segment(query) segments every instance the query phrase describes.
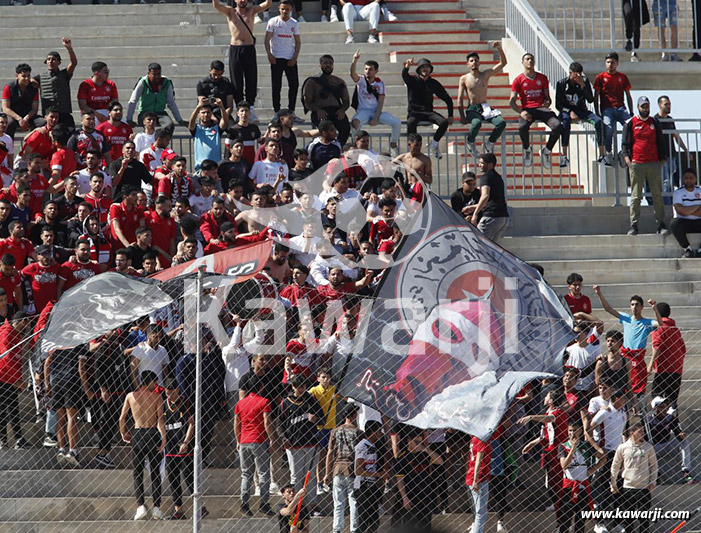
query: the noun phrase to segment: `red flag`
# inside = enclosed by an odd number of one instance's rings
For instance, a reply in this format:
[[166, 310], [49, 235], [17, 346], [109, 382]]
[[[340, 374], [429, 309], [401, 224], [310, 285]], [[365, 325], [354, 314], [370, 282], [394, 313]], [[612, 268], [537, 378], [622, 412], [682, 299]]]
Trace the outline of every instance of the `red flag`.
[[253, 277], [262, 270], [270, 256], [273, 243], [272, 239], [261, 242], [229, 249], [193, 260], [158, 272], [148, 277], [161, 281], [165, 281], [187, 273], [196, 272], [200, 265], [206, 265], [206, 272], [219, 273], [238, 277], [237, 282], [244, 281]]

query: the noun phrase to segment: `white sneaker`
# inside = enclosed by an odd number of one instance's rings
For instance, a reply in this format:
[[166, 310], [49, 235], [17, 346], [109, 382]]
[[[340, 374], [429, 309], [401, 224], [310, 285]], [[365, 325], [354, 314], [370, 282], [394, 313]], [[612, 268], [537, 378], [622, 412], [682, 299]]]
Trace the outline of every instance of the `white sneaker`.
[[594, 532], [597, 533], [609, 533], [607, 528], [602, 524], [596, 524], [594, 527]]
[[330, 22], [338, 22], [339, 20], [336, 6], [332, 6], [331, 8], [330, 15]]
[[631, 57], [631, 62], [640, 62], [641, 60], [637, 54], [636, 52], [632, 52]]
[[483, 145], [483, 149], [485, 153], [493, 153], [494, 151], [494, 143], [488, 140], [486, 140]]
[[570, 161], [567, 155], [562, 155], [560, 158], [560, 162], [559, 164], [560, 168], [565, 168], [569, 166], [570, 162]]
[[442, 159], [442, 155], [440, 151], [439, 145], [437, 143], [433, 144], [432, 142], [431, 151], [432, 153], [436, 159]]
[[153, 519], [156, 520], [163, 520], [163, 514], [161, 511], [159, 507], [154, 507], [152, 510], [151, 514]]
[[148, 511], [144, 504], [142, 505], [137, 508], [134, 518], [135, 521], [142, 520], [146, 518], [148, 514]]
[[371, 44], [376, 44], [380, 42], [374, 34], [370, 34], [368, 38], [367, 42]]
[[351, 44], [355, 42], [354, 36], [352, 34], [348, 34], [346, 39], [345, 42], [345, 44]]
[[469, 152], [474, 158], [478, 158], [480, 154], [478, 152], [476, 146], [474, 142], [468, 142], [467, 141], [466, 146]]
[[390, 147], [390, 153], [391, 153], [393, 157], [397, 157], [399, 154], [399, 150], [398, 146], [393, 146], [395, 147]]
[[263, 14], [263, 19], [266, 23], [269, 20], [270, 16], [268, 11], [264, 11]]
[[298, 23], [306, 23], [306, 21], [303, 16], [300, 16], [297, 20]]
[[533, 164], [533, 154], [532, 147], [528, 149], [523, 151], [522, 158], [522, 165], [525, 167], [531, 167]]
[[502, 522], [503, 521], [498, 521], [497, 523], [497, 527], [496, 529], [497, 533], [507, 533], [507, 531]]
[[260, 497], [261, 495], [261, 490], [259, 485], [255, 485], [254, 490], [254, 496]]
[[263, 22], [263, 20], [259, 14], [256, 14], [254, 18], [254, 23], [262, 24]]
[[663, 52], [661, 56], [661, 61], [666, 62], [670, 61], [670, 57], [665, 53]]
[[385, 20], [391, 22], [393, 22], [398, 21], [398, 17], [391, 12], [392, 11], [387, 10], [385, 14]]
[[543, 168], [550, 169], [552, 164], [551, 159], [551, 152], [548, 148], [543, 148], [540, 152], [541, 162], [541, 166], [542, 164]]
[[269, 494], [277, 495], [280, 493], [280, 489], [279, 485], [275, 482], [271, 481], [269, 488]]
[[322, 15], [321, 18], [321, 22], [329, 22], [329, 20], [327, 16], [326, 15]]

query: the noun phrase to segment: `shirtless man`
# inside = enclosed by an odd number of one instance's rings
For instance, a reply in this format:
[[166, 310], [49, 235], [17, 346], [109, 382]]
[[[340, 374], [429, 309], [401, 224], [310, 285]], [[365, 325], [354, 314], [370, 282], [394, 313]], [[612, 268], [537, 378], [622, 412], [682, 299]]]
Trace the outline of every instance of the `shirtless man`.
[[227, 17], [231, 38], [229, 50], [229, 63], [230, 77], [234, 90], [234, 104], [244, 101], [250, 103], [251, 122], [258, 122], [254, 110], [254, 103], [257, 91], [257, 66], [255, 45], [256, 40], [252, 32], [254, 21], [254, 16], [268, 9], [272, 5], [272, 0], [266, 0], [258, 6], [248, 5], [248, 0], [236, 0], [236, 8], [230, 7], [223, 4], [218, 0], [212, 0], [213, 6]]
[[[494, 41], [491, 46], [499, 52], [499, 62], [495, 67], [480, 72], [480, 60], [478, 52], [472, 52], [467, 55], [467, 61], [468, 73], [462, 76], [459, 81], [458, 96], [458, 103], [461, 123], [471, 125], [467, 138], [467, 148], [474, 157], [479, 157], [475, 144], [476, 138], [483, 122], [490, 122], [493, 126], [493, 131], [483, 146], [485, 152], [493, 153], [494, 145], [506, 127], [506, 122], [502, 117], [500, 111], [491, 108], [487, 101], [487, 96], [489, 80], [494, 74], [501, 73], [507, 62], [505, 54], [499, 41]], [[463, 100], [467, 96], [468, 106], [465, 110]]]
[[[124, 442], [132, 444], [133, 452], [133, 471], [135, 494], [138, 506], [134, 520], [146, 519], [148, 513], [145, 504], [143, 476], [144, 460], [149, 462], [151, 472], [152, 494], [154, 506], [151, 513], [153, 518], [159, 520], [163, 519], [163, 515], [160, 509], [162, 483], [160, 469], [162, 453], [166, 443], [165, 421], [163, 407], [163, 399], [156, 391], [158, 377], [153, 371], [144, 371], [141, 375], [141, 385], [139, 389], [127, 395], [119, 420], [120, 433]], [[133, 437], [126, 429], [126, 419], [131, 410], [135, 426]]]
[[416, 133], [409, 133], [408, 140], [409, 152], [399, 155], [394, 161], [402, 164], [405, 168], [407, 175], [413, 174], [419, 177], [425, 184], [430, 185], [432, 182], [432, 164], [430, 158], [421, 152], [422, 142], [422, 136]]

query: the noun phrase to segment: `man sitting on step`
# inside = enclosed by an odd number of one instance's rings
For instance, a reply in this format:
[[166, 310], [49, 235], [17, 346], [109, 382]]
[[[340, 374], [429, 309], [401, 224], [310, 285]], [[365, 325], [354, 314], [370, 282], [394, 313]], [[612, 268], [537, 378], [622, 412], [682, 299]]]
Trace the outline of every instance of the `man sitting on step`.
[[695, 170], [691, 168], [687, 168], [683, 173], [682, 181], [684, 186], [675, 191], [673, 197], [673, 204], [675, 213], [675, 217], [670, 224], [671, 231], [684, 251], [683, 257], [688, 258], [697, 257], [701, 257], [701, 247], [697, 250], [693, 249], [688, 239], [687, 233], [701, 233], [701, 188], [696, 185], [696, 174]]
[[[541, 164], [544, 169], [551, 169], [551, 154], [562, 130], [562, 126], [555, 113], [550, 110], [551, 100], [549, 92], [549, 79], [543, 74], [535, 71], [535, 56], [531, 53], [526, 53], [522, 57], [524, 72], [515, 78], [512, 84], [511, 91], [510, 106], [519, 116], [519, 135], [521, 139], [523, 150], [523, 167], [533, 167], [533, 152], [530, 144], [529, 129], [536, 120], [547, 124], [551, 131], [545, 147], [540, 152]], [[520, 107], [516, 104], [517, 97], [520, 101]]]

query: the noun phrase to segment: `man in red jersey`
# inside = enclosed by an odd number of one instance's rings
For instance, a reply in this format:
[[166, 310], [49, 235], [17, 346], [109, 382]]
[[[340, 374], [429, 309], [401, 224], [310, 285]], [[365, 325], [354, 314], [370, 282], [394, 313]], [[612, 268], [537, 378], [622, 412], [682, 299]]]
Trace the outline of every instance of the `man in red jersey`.
[[81, 128], [73, 132], [67, 146], [76, 153], [82, 168], [84, 164], [84, 159], [88, 150], [94, 149], [100, 151], [106, 159], [108, 164], [111, 162], [110, 155], [110, 148], [109, 144], [101, 133], [96, 130], [96, 121], [94, 112], [89, 110], [82, 113], [81, 118]]
[[59, 117], [59, 113], [57, 108], [49, 108], [45, 114], [46, 124], [34, 130], [26, 137], [22, 148], [19, 155], [22, 159], [31, 154], [35, 153], [41, 156], [45, 168], [49, 168], [49, 162], [53, 153], [56, 151], [50, 133], [58, 123]]
[[654, 117], [650, 115], [650, 103], [648, 97], [642, 96], [638, 99], [638, 114], [626, 123], [623, 129], [622, 144], [622, 154], [630, 172], [631, 192], [630, 215], [631, 226], [628, 235], [638, 235], [638, 221], [640, 217], [640, 206], [646, 182], [652, 195], [658, 234], [665, 235], [669, 233], [664, 222], [665, 213], [662, 192], [662, 166], [668, 157], [667, 144], [659, 121]]
[[42, 164], [42, 156], [39, 154], [29, 154], [27, 157], [28, 169], [28, 173], [25, 179], [30, 188], [32, 195], [30, 202], [30, 208], [32, 220], [34, 220], [43, 213], [43, 199], [45, 193], [55, 194], [62, 189], [63, 184], [50, 185], [43, 173]]
[[152, 230], [152, 246], [159, 255], [159, 262], [162, 268], [168, 268], [171, 263], [171, 258], [176, 254], [176, 245], [175, 241], [177, 234], [177, 230], [175, 221], [170, 215], [172, 203], [169, 197], [163, 196], [158, 196], [155, 201], [155, 209], [148, 214], [146, 218], [146, 223]]
[[105, 195], [104, 179], [102, 173], [95, 173], [90, 179], [90, 192], [84, 197], [84, 201], [90, 204], [93, 208], [92, 213], [97, 216], [100, 224], [103, 225], [108, 222], [109, 211], [112, 204], [111, 199]]
[[59, 280], [57, 286], [57, 298], [60, 298], [63, 293], [78, 284], [82, 281], [101, 273], [106, 269], [106, 265], [90, 261], [90, 243], [88, 238], [79, 238], [78, 242], [75, 249], [75, 261], [67, 261], [61, 265], [59, 272]]
[[[550, 128], [551, 132], [545, 147], [540, 152], [542, 166], [546, 169], [551, 169], [551, 152], [558, 140], [562, 129], [561, 123], [554, 112], [550, 110], [551, 100], [549, 93], [549, 81], [546, 76], [535, 71], [535, 59], [533, 54], [527, 53], [522, 56], [522, 64], [525, 71], [514, 79], [511, 89], [510, 106], [519, 116], [519, 134], [523, 148], [523, 167], [531, 167], [533, 163], [533, 153], [530, 146], [529, 129], [535, 121], [543, 122]], [[516, 104], [517, 97], [520, 101], [520, 107]]]
[[567, 278], [568, 293], [564, 297], [572, 314], [579, 312], [591, 314], [592, 310], [590, 299], [585, 295], [583, 295], [581, 291], [583, 283], [583, 277], [577, 273], [571, 273]]
[[13, 308], [21, 311], [23, 307], [23, 293], [21, 283], [21, 279], [15, 267], [16, 263], [15, 257], [10, 254], [4, 254], [0, 259], [0, 287], [6, 291], [7, 304]]
[[45, 245], [41, 245], [36, 248], [37, 258], [37, 262], [28, 265], [22, 269], [21, 273], [23, 278], [29, 280], [31, 285], [33, 305], [34, 309], [33, 313], [39, 314], [47, 306], [49, 302], [57, 300], [57, 288], [59, 277], [60, 266], [53, 261], [51, 247]]
[[[92, 64], [91, 70], [92, 72], [92, 77], [82, 82], [79, 86], [77, 98], [81, 112], [93, 111], [98, 124], [105, 122], [108, 118], [108, 111], [110, 102], [118, 100], [118, 91], [114, 82], [108, 79], [110, 71], [106, 64], [101, 61], [97, 61]], [[118, 157], [122, 154], [120, 150]]]
[[96, 128], [98, 132], [102, 134], [110, 146], [110, 160], [114, 161], [122, 157], [123, 150], [123, 146], [131, 137], [133, 133], [132, 127], [128, 124], [122, 121], [123, 111], [122, 104], [115, 100], [109, 104], [107, 109], [109, 113], [108, 120], [104, 121]]
[[6, 239], [0, 240], [0, 257], [8, 253], [15, 257], [17, 268], [21, 268], [26, 264], [28, 256], [36, 261], [36, 256], [33, 245], [28, 239], [24, 238], [25, 230], [24, 225], [18, 220], [14, 220], [8, 225], [10, 236]]
[[209, 212], [202, 215], [200, 225], [200, 231], [204, 240], [208, 243], [212, 242], [217, 245], [221, 232], [221, 225], [226, 222], [235, 223], [234, 217], [225, 210], [224, 200], [220, 198], [213, 198], [212, 208]]
[[123, 198], [122, 202], [114, 204], [110, 207], [109, 217], [113, 239], [113, 246], [115, 249], [126, 248], [136, 241], [136, 229], [144, 224], [144, 214], [137, 206], [137, 190], [128, 185], [123, 188]]
[[60, 124], [51, 130], [50, 134], [55, 150], [51, 156], [50, 162], [51, 176], [49, 183], [53, 185], [62, 181], [73, 173], [77, 169], [78, 165], [76, 153], [71, 149], [67, 147], [68, 142], [71, 137], [69, 131], [65, 125]]
[[[605, 59], [606, 70], [596, 76], [594, 83], [595, 98], [594, 103], [596, 114], [602, 117], [604, 128], [604, 143], [607, 154], [605, 164], [610, 167], [613, 163], [612, 146], [616, 122], [622, 125], [631, 118], [634, 112], [633, 101], [630, 93], [631, 85], [626, 75], [617, 71], [620, 56], [615, 52], [609, 52]], [[624, 102], [624, 96], [628, 107], [627, 111]]]
[[166, 178], [159, 181], [157, 191], [159, 195], [164, 195], [174, 201], [183, 196], [188, 197], [194, 192], [192, 180], [187, 174], [187, 159], [182, 156], [178, 156], [173, 159], [172, 170]]

